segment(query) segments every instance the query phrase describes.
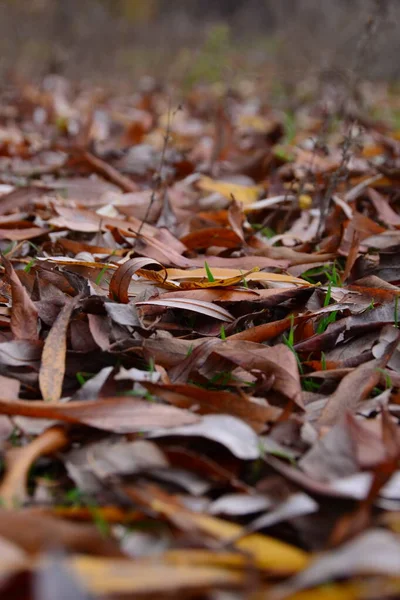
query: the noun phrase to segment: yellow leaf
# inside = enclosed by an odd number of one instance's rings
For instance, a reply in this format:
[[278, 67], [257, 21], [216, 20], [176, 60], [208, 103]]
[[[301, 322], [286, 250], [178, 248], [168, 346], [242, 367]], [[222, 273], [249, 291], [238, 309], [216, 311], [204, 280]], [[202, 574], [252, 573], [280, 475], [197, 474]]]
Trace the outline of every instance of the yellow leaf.
[[[175, 290], [203, 289], [208, 288], [237, 286], [249, 281], [264, 282], [278, 285], [285, 284], [296, 286], [305, 286], [310, 287], [312, 284], [300, 278], [294, 277], [288, 274], [271, 273], [260, 271], [257, 266], [247, 272], [239, 269], [219, 268], [212, 267], [211, 271], [215, 281], [209, 281], [206, 269], [202, 268], [192, 269], [179, 269], [171, 268], [164, 271], [155, 271], [148, 269], [139, 269], [136, 274], [148, 280], [156, 282], [158, 286], [166, 289]], [[168, 274], [165, 279], [165, 272]]]
[[85, 556], [77, 556], [68, 561], [74, 571], [90, 592], [103, 595], [132, 594], [151, 594], [155, 595], [185, 589], [205, 589], [209, 587], [220, 586], [239, 587], [245, 582], [243, 574], [232, 570], [216, 568], [209, 566], [184, 565], [168, 564], [156, 560], [148, 562], [124, 559], [113, 559]]
[[257, 567], [279, 575], [294, 573], [298, 572], [307, 566], [310, 558], [305, 551], [265, 535], [259, 534], [245, 535], [245, 529], [240, 526], [221, 519], [206, 515], [182, 510], [179, 506], [155, 499], [151, 504], [153, 509], [172, 517], [179, 515], [183, 519], [195, 526], [203, 532], [221, 541], [225, 541], [232, 544], [236, 548], [244, 552], [253, 559]]
[[[211, 271], [215, 279], [214, 286], [218, 279], [221, 281], [228, 279], [239, 278], [239, 281], [243, 281], [244, 277], [248, 281], [260, 281], [273, 282], [288, 283], [296, 285], [308, 286], [312, 285], [305, 280], [286, 274], [272, 273], [255, 270], [248, 272], [243, 272], [239, 269], [219, 268], [212, 268]], [[175, 280], [190, 280], [203, 279], [207, 281], [207, 274], [204, 268], [187, 270], [177, 269], [167, 269], [167, 279], [172, 281]]]
[[238, 126], [244, 128], [249, 128], [259, 132], [269, 132], [275, 124], [269, 120], [258, 115], [244, 114], [239, 117], [238, 122]]
[[212, 192], [216, 192], [229, 199], [233, 197], [239, 202], [246, 204], [255, 202], [258, 198], [262, 190], [261, 186], [246, 186], [218, 180], [214, 180], [206, 176], [202, 176], [197, 182], [197, 186], [204, 191]]
[[[217, 276], [214, 281], [208, 281], [206, 269], [200, 269], [187, 270], [177, 269], [166, 269], [167, 274], [167, 278], [163, 277], [163, 273], [159, 271], [143, 270], [138, 270], [137, 274], [146, 279], [156, 282], [161, 287], [174, 290], [185, 289], [191, 289], [215, 287], [224, 287], [233, 286], [241, 284], [248, 274], [258, 269], [255, 268], [247, 272], [241, 272], [240, 270], [218, 269], [213, 268], [212, 273], [219, 271], [234, 271], [234, 275], [223, 278]], [[172, 275], [171, 277], [168, 275], [169, 271]], [[174, 282], [181, 281], [180, 284]]]
[[[251, 534], [240, 539], [234, 543], [235, 547], [249, 554], [254, 560], [258, 567], [276, 573], [289, 573], [298, 572], [306, 566], [309, 560], [307, 553], [295, 547], [272, 538], [261, 534]], [[229, 540], [243, 533], [243, 528], [238, 525], [213, 517], [196, 513], [195, 518], [196, 524], [204, 531], [216, 537], [221, 540]]]
[[[326, 584], [319, 587], [298, 592], [287, 596], [285, 594], [285, 600], [358, 600], [370, 598], [371, 594], [368, 586], [364, 582], [356, 581], [353, 582], [349, 581], [349, 582]], [[253, 600], [260, 600], [265, 597], [256, 595]], [[379, 591], [384, 595], [381, 586]]]
[[310, 208], [312, 204], [312, 199], [310, 195], [306, 194], [301, 194], [299, 197], [299, 206], [300, 208], [305, 210]]
[[225, 568], [233, 568], [233, 569], [245, 567], [248, 565], [248, 560], [246, 556], [239, 553], [224, 551], [216, 551], [186, 548], [185, 549], [169, 550], [162, 555], [164, 561], [182, 565], [188, 564], [193, 565], [210, 565]]

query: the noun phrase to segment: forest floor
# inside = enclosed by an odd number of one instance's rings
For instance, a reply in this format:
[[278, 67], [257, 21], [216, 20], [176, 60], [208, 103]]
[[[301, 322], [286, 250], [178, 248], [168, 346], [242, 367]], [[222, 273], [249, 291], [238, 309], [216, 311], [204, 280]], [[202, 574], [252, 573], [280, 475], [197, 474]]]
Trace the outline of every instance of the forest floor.
[[177, 103], [170, 92], [146, 78], [134, 94], [111, 94], [99, 88], [77, 87], [54, 75], [38, 86], [23, 84], [3, 91], [0, 101], [0, 436], [2, 459], [0, 490], [1, 597], [40, 600], [63, 598], [178, 598], [307, 600], [394, 598], [400, 596], [400, 201], [400, 100], [383, 85], [361, 85], [356, 96], [342, 97], [334, 85], [316, 93], [275, 101], [266, 86], [244, 80], [231, 90], [219, 84], [193, 88]]

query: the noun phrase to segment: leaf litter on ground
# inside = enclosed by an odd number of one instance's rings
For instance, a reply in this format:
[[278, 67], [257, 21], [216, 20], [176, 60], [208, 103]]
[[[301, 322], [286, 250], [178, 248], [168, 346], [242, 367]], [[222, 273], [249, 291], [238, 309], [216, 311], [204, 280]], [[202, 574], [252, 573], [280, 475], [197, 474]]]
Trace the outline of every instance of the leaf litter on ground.
[[[83, 598], [191, 597], [212, 599], [224, 592], [233, 598], [346, 598], [398, 597], [400, 586], [400, 428], [400, 289], [399, 132], [373, 119], [377, 98], [366, 88], [356, 121], [351, 109], [317, 93], [305, 102], [299, 97], [290, 117], [295, 134], [285, 138], [286, 114], [261, 87], [229, 89], [207, 86], [189, 91], [176, 118], [168, 87], [153, 86], [134, 95], [102, 94], [88, 85], [78, 89], [65, 80], [57, 91], [45, 81], [34, 85], [19, 82], [1, 98], [0, 153], [0, 436], [2, 467], [0, 487], [0, 589], [4, 597], [48, 597], [55, 582]], [[213, 118], [222, 111], [229, 135], [221, 150], [222, 126]], [[383, 90], [387, 111], [396, 113], [396, 97]], [[132, 141], [130, 135], [140, 116], [147, 123]], [[351, 148], [350, 160], [342, 159], [345, 145]]]

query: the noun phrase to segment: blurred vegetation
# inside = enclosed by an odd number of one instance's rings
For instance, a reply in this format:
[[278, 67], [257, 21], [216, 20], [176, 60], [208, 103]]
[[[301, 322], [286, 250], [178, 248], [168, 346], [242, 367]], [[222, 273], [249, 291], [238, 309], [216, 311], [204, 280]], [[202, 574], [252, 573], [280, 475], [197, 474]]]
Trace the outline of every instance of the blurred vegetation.
[[207, 2], [203, 0], [42, 0], [0, 0], [0, 73], [3, 77], [12, 71], [31, 76], [41, 76], [48, 71], [63, 73], [70, 77], [106, 77], [112, 81], [121, 77], [134, 79], [145, 72], [167, 80], [178, 76], [186, 87], [202, 81], [213, 82], [246, 73], [249, 77], [269, 65], [278, 72], [280, 81], [300, 81], [314, 72], [351, 69], [365, 32], [365, 23], [370, 19], [377, 32], [371, 44], [364, 44], [362, 65], [356, 65], [362, 77], [399, 79], [400, 64], [397, 58], [400, 51], [400, 40], [396, 27], [400, 19], [400, 0], [214, 0]]

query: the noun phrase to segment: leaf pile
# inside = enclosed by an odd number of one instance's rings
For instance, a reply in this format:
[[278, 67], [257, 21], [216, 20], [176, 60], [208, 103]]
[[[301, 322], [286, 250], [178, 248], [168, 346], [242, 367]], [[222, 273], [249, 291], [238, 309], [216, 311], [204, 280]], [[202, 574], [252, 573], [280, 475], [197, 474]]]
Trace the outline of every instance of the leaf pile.
[[225, 589], [231, 598], [352, 599], [399, 597], [400, 567], [400, 305], [400, 132], [364, 114], [324, 114], [318, 102], [300, 106], [291, 116], [291, 133], [284, 128], [288, 117], [254, 88], [223, 92], [212, 87], [192, 91], [175, 111], [168, 92], [154, 85], [125, 98], [90, 89], [76, 89], [55, 77], [41, 87], [23, 86], [2, 96], [0, 123], [0, 247], [1, 251], [0, 324], [0, 434], [2, 461], [0, 528], [1, 592], [6, 597], [49, 598], [55, 584], [73, 598], [210, 597]]

